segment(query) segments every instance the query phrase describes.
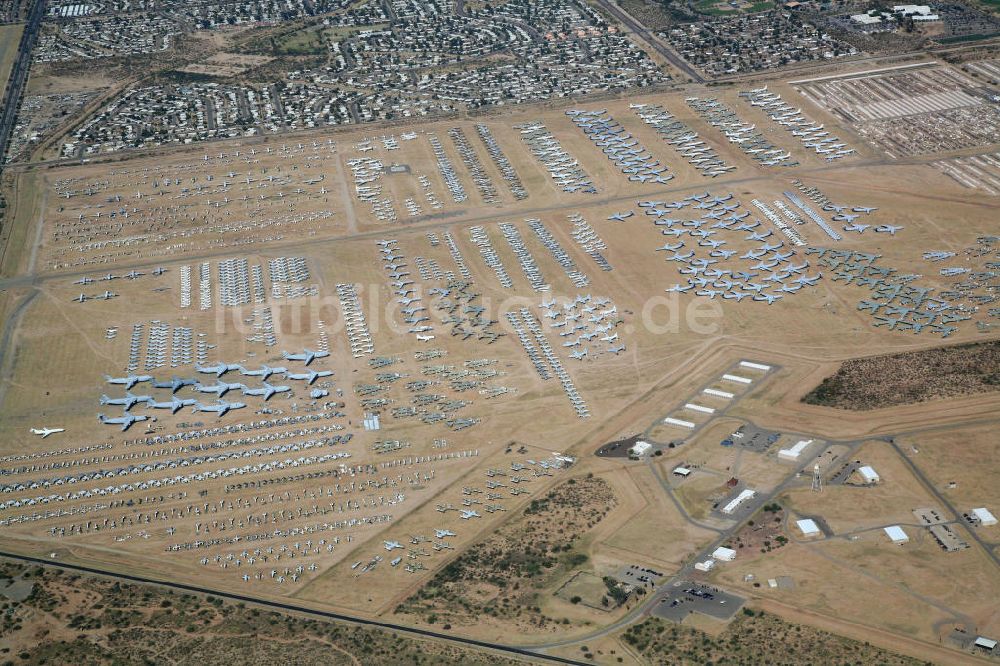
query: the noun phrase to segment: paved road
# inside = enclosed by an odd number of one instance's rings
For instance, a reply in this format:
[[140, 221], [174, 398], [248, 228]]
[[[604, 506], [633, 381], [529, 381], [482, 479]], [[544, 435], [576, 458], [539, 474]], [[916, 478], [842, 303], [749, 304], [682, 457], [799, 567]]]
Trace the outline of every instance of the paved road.
[[629, 28], [634, 33], [642, 39], [675, 67], [686, 75], [693, 81], [697, 83], [703, 83], [707, 80], [696, 70], [679, 56], [675, 52], [660, 41], [659, 37], [610, 0], [595, 0], [596, 4]]
[[31, 55], [37, 38], [44, 13], [45, 0], [34, 0], [34, 4], [30, 11], [27, 23], [23, 32], [19, 48], [6, 88], [4, 97], [0, 105], [0, 172], [3, 168], [3, 157], [6, 153], [14, 127], [24, 88], [27, 81], [31, 59]]

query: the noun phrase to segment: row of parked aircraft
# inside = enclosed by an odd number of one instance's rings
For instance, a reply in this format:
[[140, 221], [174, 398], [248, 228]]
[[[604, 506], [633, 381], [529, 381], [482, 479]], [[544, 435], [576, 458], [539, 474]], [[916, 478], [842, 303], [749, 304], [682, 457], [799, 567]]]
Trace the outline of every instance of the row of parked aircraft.
[[404, 322], [409, 325], [409, 332], [415, 334], [419, 341], [429, 341], [435, 336], [426, 334], [434, 328], [428, 323], [431, 321], [413, 280], [408, 279], [410, 272], [403, 269], [407, 267], [405, 256], [397, 245], [398, 241], [394, 239], [377, 241], [384, 268], [392, 280], [391, 284], [398, 303], [401, 307], [400, 311], [404, 318]]
[[657, 133], [694, 167], [705, 176], [715, 178], [735, 169], [735, 166], [727, 164], [692, 128], [676, 118], [662, 106], [649, 104], [631, 104], [630, 106], [645, 123], [654, 128]]
[[800, 108], [793, 108], [783, 100], [779, 94], [770, 91], [765, 87], [740, 93], [752, 105], [760, 108], [775, 122], [782, 126], [801, 141], [804, 147], [813, 149], [817, 155], [823, 156], [829, 161], [842, 158], [857, 151], [825, 130], [823, 124], [817, 123], [805, 116]]
[[[276, 394], [292, 391], [289, 385], [273, 385], [267, 380], [274, 375], [282, 375], [285, 379], [303, 381], [309, 387], [319, 378], [331, 376], [333, 372], [329, 370], [307, 370], [303, 372], [293, 372], [285, 367], [273, 367], [265, 364], [255, 369], [249, 369], [239, 364], [219, 363], [212, 365], [194, 364], [197, 373], [215, 375], [217, 382], [213, 384], [205, 384], [193, 378], [174, 377], [164, 381], [158, 381], [151, 375], [128, 374], [122, 377], [105, 376], [106, 383], [123, 387], [126, 394], [122, 397], [101, 396], [99, 404], [121, 406], [124, 413], [119, 417], [110, 417], [100, 414], [98, 418], [102, 423], [122, 426], [123, 432], [136, 423], [147, 419], [147, 415], [134, 415], [129, 412], [139, 403], [150, 409], [168, 409], [174, 415], [182, 408], [190, 406], [193, 412], [203, 412], [216, 413], [221, 417], [230, 411], [247, 407], [244, 402], [229, 402], [222, 399], [229, 391], [238, 390], [245, 396], [261, 397], [266, 402]], [[308, 367], [315, 359], [328, 356], [329, 352], [306, 349], [296, 353], [282, 352], [285, 360], [300, 361]], [[135, 395], [131, 391], [137, 384], [148, 383], [153, 388], [170, 390], [170, 400], [156, 400], [152, 395]], [[180, 398], [176, 394], [181, 388], [189, 386], [197, 393], [215, 394], [218, 398], [215, 404], [205, 404], [193, 398]], [[238, 372], [244, 376], [259, 377], [262, 382], [261, 386], [252, 388], [238, 382], [223, 382], [222, 377], [229, 372]]]
[[[220, 418], [232, 410], [245, 408], [247, 404], [240, 402], [230, 402], [219, 399], [215, 404], [206, 404], [193, 400], [180, 400], [174, 397], [174, 400], [164, 403], [149, 404], [149, 406], [160, 405], [170, 407], [175, 403], [179, 402], [183, 404], [193, 405], [192, 413], [203, 412], [216, 413]], [[142, 414], [133, 414], [126, 409], [120, 417], [107, 417], [102, 413], [98, 414], [98, 420], [105, 425], [121, 425], [121, 430], [126, 431], [136, 422], [146, 421], [149, 417]], [[112, 401], [105, 404], [117, 404]]]
[[[704, 297], [740, 301], [747, 299], [771, 304], [806, 287], [815, 286], [822, 277], [822, 272], [811, 276], [806, 273], [811, 264], [807, 261], [795, 262], [795, 249], [785, 249], [785, 242], [780, 239], [774, 240], [772, 230], [761, 230], [759, 221], [749, 219], [749, 211], [740, 211], [741, 204], [730, 194], [714, 196], [706, 192], [672, 202], [658, 201], [639, 201], [638, 205], [671, 240], [655, 250], [664, 252], [666, 261], [680, 264], [678, 272], [686, 277], [686, 283], [677, 283], [665, 291], [676, 293], [691, 293]], [[730, 248], [729, 241], [718, 237], [721, 232], [747, 232], [742, 239], [761, 244], [745, 252]], [[698, 218], [684, 219], [673, 216], [683, 209], [702, 212]], [[747, 262], [751, 266], [739, 268], [722, 268], [736, 260]]]
[[[109, 281], [121, 278], [132, 280], [136, 279], [145, 275], [145, 273], [134, 270], [122, 275], [116, 275], [110, 272], [102, 276], [95, 278], [85, 276], [73, 282], [74, 285], [87, 285], [99, 281]], [[163, 275], [168, 270], [162, 267], [158, 267], [152, 271], [152, 275], [157, 276]]]
[[827, 248], [809, 247], [805, 254], [817, 256], [820, 263], [832, 269], [834, 282], [869, 288], [871, 296], [859, 301], [857, 309], [873, 315], [872, 325], [893, 330], [908, 330], [918, 334], [925, 331], [948, 337], [958, 330], [952, 324], [971, 319], [971, 314], [962, 307], [932, 295], [933, 289], [910, 284], [920, 276], [913, 274], [899, 274], [895, 269], [875, 264], [880, 255], [847, 250], [836, 250]]
[[117, 293], [106, 290], [106, 291], [101, 294], [92, 295], [88, 295], [82, 292], [76, 297], [72, 299], [74, 302], [83, 303], [89, 300], [109, 300], [118, 296]]
[[667, 173], [667, 167], [660, 164], [632, 134], [628, 132], [604, 110], [590, 111], [571, 109], [565, 112], [590, 139], [620, 170], [630, 181], [643, 183], [666, 184], [673, 179], [673, 175]]
[[[563, 340], [562, 347], [573, 349], [570, 356], [577, 361], [588, 357], [591, 349], [597, 352], [604, 351], [616, 355], [626, 351], [626, 346], [620, 339], [620, 335], [614, 329], [623, 322], [616, 307], [606, 298], [594, 298], [590, 294], [577, 296], [560, 304], [556, 299], [544, 300], [539, 304], [543, 311], [542, 318], [555, 333]], [[608, 343], [605, 348], [588, 347], [596, 342]]]
[[542, 122], [533, 122], [515, 126], [533, 154], [545, 167], [556, 184], [566, 192], [596, 193], [597, 190], [588, 174], [584, 170], [577, 159], [564, 150], [559, 142]]

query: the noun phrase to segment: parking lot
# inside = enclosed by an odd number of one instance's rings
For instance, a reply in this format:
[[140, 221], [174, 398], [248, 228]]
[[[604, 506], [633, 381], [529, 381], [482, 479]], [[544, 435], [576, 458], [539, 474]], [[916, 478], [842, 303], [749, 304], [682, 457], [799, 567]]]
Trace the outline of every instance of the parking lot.
[[745, 602], [744, 598], [722, 591], [717, 588], [688, 581], [680, 581], [675, 583], [657, 603], [651, 611], [654, 616], [681, 623], [689, 614], [696, 612], [716, 619], [725, 620], [732, 618]]

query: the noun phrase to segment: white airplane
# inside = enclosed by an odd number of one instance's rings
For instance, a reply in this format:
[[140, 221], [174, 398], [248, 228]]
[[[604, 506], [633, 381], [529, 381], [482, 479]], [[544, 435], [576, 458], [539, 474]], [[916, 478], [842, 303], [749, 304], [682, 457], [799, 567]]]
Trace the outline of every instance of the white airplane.
[[443, 529], [436, 529], [435, 532], [436, 538], [441, 539], [447, 537], [453, 537], [458, 535], [451, 530]]
[[50, 435], [57, 433], [63, 432], [66, 430], [63, 428], [40, 428], [42, 429], [31, 428], [30, 431], [32, 434], [39, 435], [44, 439]]
[[436, 337], [433, 335], [421, 335], [419, 334], [415, 336], [417, 340], [422, 342], [426, 342], [434, 339]]
[[479, 513], [473, 510], [462, 510], [460, 513], [460, 519], [468, 519], [476, 517], [481, 517]]

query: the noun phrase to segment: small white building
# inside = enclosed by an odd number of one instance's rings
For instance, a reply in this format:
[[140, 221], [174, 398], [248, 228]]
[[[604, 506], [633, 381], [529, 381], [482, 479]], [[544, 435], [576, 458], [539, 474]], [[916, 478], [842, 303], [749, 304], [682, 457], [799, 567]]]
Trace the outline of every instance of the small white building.
[[894, 526], [885, 527], [884, 530], [887, 535], [894, 544], [902, 545], [909, 541], [909, 537], [903, 529], [897, 525], [892, 525]]
[[715, 564], [715, 560], [709, 559], [703, 562], [699, 562], [695, 563], [694, 568], [699, 571], [705, 572], [709, 572], [714, 568]]
[[742, 504], [756, 495], [755, 491], [748, 489], [744, 489], [734, 498], [731, 501], [721, 508], [721, 512], [725, 514], [731, 514]]
[[865, 484], [874, 485], [880, 482], [880, 478], [876, 471], [870, 466], [866, 465], [858, 468], [857, 470]]
[[783, 460], [794, 461], [798, 460], [802, 452], [812, 444], [814, 440], [810, 439], [811, 440], [801, 440], [791, 447], [786, 449], [782, 449], [778, 451], [778, 457]]
[[652, 449], [652, 445], [645, 441], [639, 440], [629, 450], [629, 454], [634, 457], [640, 457], [648, 453]]
[[926, 15], [931, 13], [930, 7], [925, 5], [919, 5], [907, 4], [905, 5], [897, 5], [893, 6], [892, 11], [895, 13], [901, 13], [906, 16], [915, 15]]
[[854, 15], [851, 15], [850, 20], [861, 25], [870, 26], [879, 24], [883, 21], [879, 15], [872, 16], [868, 14], [858, 14]]
[[818, 536], [821, 532], [814, 520], [810, 519], [802, 519], [797, 521], [796, 522], [797, 526], [804, 536], [809, 537]]
[[732, 549], [724, 547], [719, 547], [713, 552], [712, 556], [715, 560], [728, 562], [734, 560], [736, 556], [736, 551]]
[[971, 512], [972, 516], [977, 523], [982, 526], [992, 526], [997, 524], [997, 518], [986, 508], [974, 508]]
[[690, 475], [692, 471], [688, 468], [683, 466], [679, 466], [672, 469], [672, 474], [682, 477], [686, 477]]
[[933, 13], [930, 7], [926, 5], [915, 5], [910, 4], [906, 5], [899, 5], [893, 6], [893, 12], [902, 14], [911, 18], [915, 21], [933, 21], [940, 20], [939, 15]]
[[998, 643], [996, 640], [985, 637], [979, 636], [974, 642], [975, 647], [978, 647], [988, 651], [992, 651], [997, 647]]

